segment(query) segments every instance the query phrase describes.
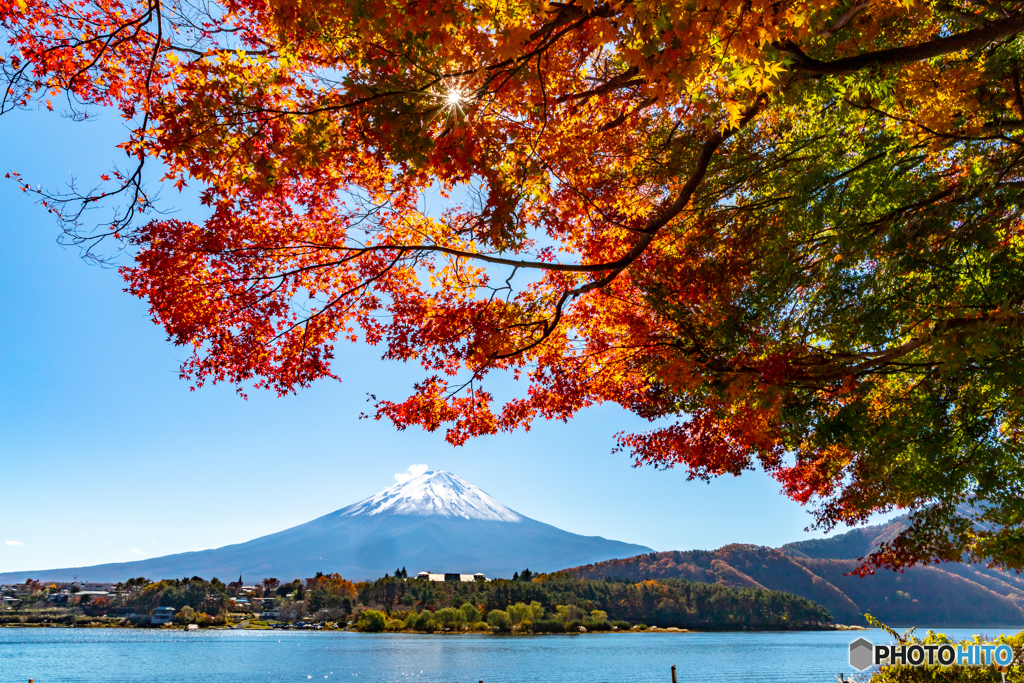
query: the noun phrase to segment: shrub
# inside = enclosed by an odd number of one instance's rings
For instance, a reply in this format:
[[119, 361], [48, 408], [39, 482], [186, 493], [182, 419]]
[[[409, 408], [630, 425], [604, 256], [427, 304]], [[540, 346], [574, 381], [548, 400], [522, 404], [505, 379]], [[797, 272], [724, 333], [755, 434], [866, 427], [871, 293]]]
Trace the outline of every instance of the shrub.
[[281, 620], [286, 621], [297, 621], [305, 617], [308, 611], [307, 603], [303, 601], [298, 601], [289, 604], [281, 608], [278, 613]]
[[387, 618], [385, 614], [379, 611], [370, 609], [362, 611], [357, 623], [357, 630], [364, 632], [382, 632], [386, 626]]
[[308, 603], [310, 611], [315, 612], [324, 609], [342, 609], [344, 597], [334, 593], [330, 593], [322, 589], [312, 590], [307, 592], [306, 601]]
[[473, 624], [480, 621], [480, 610], [475, 606], [467, 602], [462, 605], [460, 609], [465, 616], [465, 621], [471, 624]]
[[432, 619], [428, 619], [422, 626], [421, 630], [432, 633], [438, 629], [438, 623]]
[[536, 633], [565, 633], [565, 626], [560, 622], [552, 619], [539, 621], [533, 624], [533, 631]]
[[500, 610], [491, 610], [487, 616], [487, 622], [491, 627], [500, 629], [501, 630], [509, 630], [511, 623], [508, 612]]
[[191, 624], [195, 619], [195, 610], [190, 606], [186, 605], [174, 615], [174, 622], [177, 624]]
[[403, 631], [406, 627], [406, 623], [399, 619], [392, 619], [387, 621], [385, 628], [386, 631], [393, 632]]
[[483, 621], [478, 621], [471, 626], [474, 631], [483, 632], [490, 631], [491, 627], [487, 623]]
[[410, 615], [407, 620], [407, 625], [411, 628], [421, 631], [425, 631], [427, 622], [432, 620], [432, 613], [426, 610], [417, 615]]
[[575, 605], [556, 605], [556, 618], [564, 624], [568, 624], [579, 620], [579, 611]]
[[337, 608], [326, 608], [318, 611], [312, 616], [315, 622], [337, 622], [344, 623], [347, 615], [343, 609]]
[[516, 604], [508, 606], [507, 610], [511, 623], [514, 625], [518, 624], [525, 620], [532, 620], [533, 614], [531, 607], [521, 602]]
[[611, 631], [612, 624], [605, 620], [606, 621], [587, 621], [582, 624], [589, 631], [599, 631], [604, 632]]
[[612, 627], [613, 626], [620, 630], [630, 630], [631, 626], [629, 622], [623, 621], [616, 621], [612, 623]]
[[439, 610], [434, 613], [434, 619], [445, 627], [455, 627], [464, 624], [466, 620], [465, 613], [460, 609], [448, 607]]

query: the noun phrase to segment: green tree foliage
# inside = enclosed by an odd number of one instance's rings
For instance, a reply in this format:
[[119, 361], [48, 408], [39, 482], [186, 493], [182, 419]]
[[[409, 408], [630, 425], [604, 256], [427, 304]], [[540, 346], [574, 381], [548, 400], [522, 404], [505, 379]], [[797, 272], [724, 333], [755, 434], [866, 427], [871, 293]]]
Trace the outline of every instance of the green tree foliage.
[[509, 613], [507, 611], [494, 609], [487, 613], [487, 624], [493, 628], [497, 628], [500, 630], [508, 630], [512, 625]]
[[387, 622], [387, 616], [382, 612], [375, 610], [364, 610], [360, 615], [356, 625], [359, 630], [365, 632], [381, 632], [385, 629]]
[[449, 628], [460, 628], [466, 624], [466, 615], [462, 610], [452, 607], [446, 607], [438, 610], [434, 614], [434, 620], [444, 627]]
[[529, 605], [522, 603], [516, 603], [516, 604], [508, 606], [507, 611], [509, 619], [513, 625], [517, 625], [526, 620], [532, 620], [533, 613]]
[[305, 599], [311, 613], [316, 613], [323, 609], [340, 610], [347, 613], [351, 610], [351, 602], [356, 596], [356, 589], [353, 583], [334, 573], [326, 575], [318, 572], [317, 576], [306, 581], [305, 588]]
[[[898, 665], [883, 666], [871, 678], [869, 683], [1000, 683], [1004, 680], [1008, 683], [1019, 683], [1024, 680], [1024, 631], [1010, 637], [1000, 636], [991, 642], [999, 644], [1008, 644], [1014, 648], [1015, 657], [1008, 670], [1003, 672], [1004, 676], [993, 666], [954, 666], [924, 665], [920, 666]], [[943, 634], [929, 631], [923, 639], [915, 636], [912, 629], [901, 635], [892, 629], [869, 617], [873, 626], [880, 627], [901, 642], [908, 644], [931, 644], [954, 643], [951, 639]], [[974, 644], [981, 642], [981, 638], [975, 636], [976, 640], [963, 642]]]
[[129, 600], [129, 605], [137, 612], [148, 613], [159, 607], [172, 607], [179, 611], [188, 606], [196, 611], [214, 615], [223, 612], [229, 597], [228, 586], [216, 579], [207, 582], [197, 577], [189, 579], [169, 579], [147, 584], [139, 590], [141, 584], [134, 580], [133, 588], [136, 589]]
[[[563, 574], [554, 574], [529, 582], [501, 580], [486, 582], [430, 582], [423, 580], [382, 580], [357, 585], [360, 602], [420, 611], [420, 615], [406, 619], [410, 628], [423, 631], [427, 619], [439, 623], [451, 618], [445, 609], [459, 606], [467, 624], [475, 620], [476, 605], [481, 605], [490, 625], [506, 629], [529, 620], [534, 630], [543, 630], [542, 623], [559, 623], [563, 628], [575, 622], [608, 624], [609, 619], [633, 623], [698, 628], [806, 628], [830, 622], [831, 617], [827, 610], [811, 601], [788, 593], [751, 588], [732, 588], [710, 583], [695, 583], [680, 579], [643, 581], [639, 582], [582, 580]], [[554, 619], [547, 619], [546, 614], [555, 614]]]
[[314, 613], [324, 609], [340, 609], [347, 612], [346, 601], [350, 609], [351, 601], [346, 599], [346, 597], [320, 589], [307, 592], [306, 600], [309, 610]]
[[178, 624], [190, 624], [195, 622], [196, 612], [190, 605], [186, 605], [179, 610], [178, 610], [174, 617], [174, 622]]
[[297, 579], [292, 582], [285, 584], [281, 584], [276, 590], [276, 594], [281, 597], [283, 597], [296, 592], [302, 587], [301, 581]]
[[464, 614], [467, 622], [471, 624], [474, 624], [480, 620], [480, 610], [472, 604], [467, 602], [462, 604], [460, 608]]
[[507, 610], [509, 614], [512, 624], [517, 625], [526, 621], [534, 622], [542, 620], [544, 616], [544, 609], [540, 602], [535, 600], [528, 604], [521, 602], [508, 606]]
[[556, 605], [556, 620], [565, 625], [579, 620], [579, 611], [575, 605]]
[[[527, 633], [554, 633], [578, 630], [582, 625], [589, 631], [612, 629], [611, 618], [620, 630], [636, 623], [706, 629], [764, 628], [781, 629], [812, 628], [832, 620], [827, 610], [810, 601], [787, 593], [748, 588], [740, 589], [683, 580], [603, 581], [582, 580], [560, 573], [540, 576], [531, 581], [451, 582], [439, 583], [416, 579], [389, 579], [353, 584], [333, 575], [312, 578], [305, 600], [287, 600], [279, 609], [279, 619], [292, 622], [312, 613], [320, 621], [336, 621], [355, 604], [358, 630], [372, 632], [410, 630], [426, 632], [479, 630]], [[175, 607], [178, 623], [223, 624], [229, 602], [229, 588], [219, 580], [188, 579], [136, 582], [116, 599], [99, 601], [85, 612], [92, 617], [150, 612], [160, 606]], [[343, 593], [342, 609], [317, 607], [316, 601]], [[285, 584], [298, 592], [299, 582]]]

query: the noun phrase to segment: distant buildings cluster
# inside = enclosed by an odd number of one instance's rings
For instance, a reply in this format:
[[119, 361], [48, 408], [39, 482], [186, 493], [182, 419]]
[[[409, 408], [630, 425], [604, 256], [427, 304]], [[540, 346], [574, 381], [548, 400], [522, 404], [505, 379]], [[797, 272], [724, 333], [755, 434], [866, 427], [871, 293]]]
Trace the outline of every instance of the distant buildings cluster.
[[[97, 598], [115, 599], [119, 596], [131, 596], [133, 587], [121, 584], [78, 581], [68, 582], [43, 582], [30, 580], [23, 583], [0, 585], [0, 608], [5, 608], [17, 603], [24, 597], [37, 594], [45, 589], [46, 602], [54, 605], [69, 606], [79, 603], [83, 604]], [[231, 596], [226, 599], [233, 611], [260, 613], [265, 618], [275, 619], [278, 614], [275, 596], [263, 594], [263, 587], [256, 585], [244, 585], [240, 576], [238, 581], [227, 584]], [[482, 573], [469, 574], [448, 572], [440, 573], [421, 571], [413, 578], [435, 582], [453, 582], [466, 583], [491, 581]], [[152, 616], [154, 624], [170, 623], [174, 617], [175, 609], [168, 607], [158, 607]], [[408, 576], [402, 568], [401, 578]], [[401, 577], [397, 571], [395, 577]]]
[[116, 584], [72, 581], [74, 582], [48, 582], [28, 581], [20, 584], [6, 584], [0, 585], [0, 604], [5, 606], [18, 601], [20, 597], [32, 594], [39, 591], [41, 587], [49, 587], [50, 591], [46, 598], [48, 603], [65, 604], [101, 597], [116, 597]]
[[[275, 607], [276, 602], [274, 596], [257, 597], [253, 595], [263, 588], [255, 585], [240, 585], [235, 592], [235, 596], [230, 599], [232, 606], [239, 611], [249, 611], [260, 612], [267, 618], [276, 618], [277, 614]], [[229, 584], [231, 588], [237, 584]]]
[[464, 582], [489, 581], [483, 573], [470, 574], [448, 573], [432, 573], [425, 571], [417, 573], [416, 578], [437, 582]]

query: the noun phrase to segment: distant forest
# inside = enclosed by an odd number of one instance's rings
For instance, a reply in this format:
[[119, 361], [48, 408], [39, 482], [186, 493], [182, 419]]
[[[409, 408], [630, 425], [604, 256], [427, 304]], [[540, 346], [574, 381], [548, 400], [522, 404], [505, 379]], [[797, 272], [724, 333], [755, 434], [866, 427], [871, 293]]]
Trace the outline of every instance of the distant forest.
[[731, 588], [714, 584], [691, 582], [683, 579], [649, 580], [636, 583], [624, 580], [582, 580], [563, 573], [532, 577], [525, 571], [526, 578], [469, 583], [395, 579], [391, 577], [357, 585], [360, 603], [393, 612], [435, 610], [469, 603], [479, 606], [484, 613], [522, 603], [539, 603], [546, 612], [555, 613], [559, 605], [574, 606], [582, 613], [604, 611], [610, 620], [667, 627], [710, 629], [801, 629], [818, 627], [833, 621], [828, 611], [810, 600], [778, 591], [749, 588]]
[[[272, 611], [274, 621], [332, 623], [343, 627], [350, 620], [364, 630], [489, 630], [523, 632], [553, 632], [622, 629], [640, 625], [708, 630], [809, 629], [827, 626], [833, 619], [826, 609], [808, 599], [778, 591], [753, 588], [735, 588], [680, 579], [633, 581], [614, 579], [582, 580], [565, 573], [535, 575], [526, 570], [511, 580], [434, 582], [406, 576], [402, 570], [373, 582], [353, 583], [334, 573], [286, 583], [270, 578], [253, 587], [196, 577], [155, 582], [140, 578], [116, 585], [112, 597], [87, 599], [61, 594], [58, 587], [33, 582], [33, 593], [19, 597], [15, 610], [0, 616], [0, 624], [27, 624], [55, 621], [85, 625], [91, 617], [99, 623], [143, 623], [131, 615], [150, 614], [159, 607], [175, 608], [174, 623], [216, 626], [250, 617], [239, 614], [242, 609], [254, 612], [251, 617], [267, 619], [260, 614]], [[65, 600], [57, 615], [47, 598], [55, 594]], [[365, 629], [361, 617], [372, 614], [375, 626]]]

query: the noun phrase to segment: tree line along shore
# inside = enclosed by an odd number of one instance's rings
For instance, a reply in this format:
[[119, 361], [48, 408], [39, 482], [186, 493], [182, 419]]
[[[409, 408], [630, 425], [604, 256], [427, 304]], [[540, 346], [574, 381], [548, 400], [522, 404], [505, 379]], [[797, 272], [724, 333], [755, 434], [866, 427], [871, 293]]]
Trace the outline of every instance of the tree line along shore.
[[786, 593], [754, 588], [734, 588], [679, 579], [632, 581], [619, 579], [585, 580], [564, 573], [536, 574], [526, 570], [510, 579], [440, 582], [408, 576], [404, 568], [374, 581], [352, 582], [336, 574], [317, 573], [316, 577], [284, 583], [272, 577], [250, 586], [197, 577], [156, 581], [138, 578], [112, 585], [103, 594], [77, 589], [77, 585], [27, 581], [15, 591], [8, 586], [6, 608], [0, 612], [0, 626], [15, 626], [226, 627], [243, 625], [254, 628], [280, 627], [347, 628], [368, 632], [578, 633], [659, 629], [712, 630], [798, 630], [836, 628], [828, 611], [810, 600]]

